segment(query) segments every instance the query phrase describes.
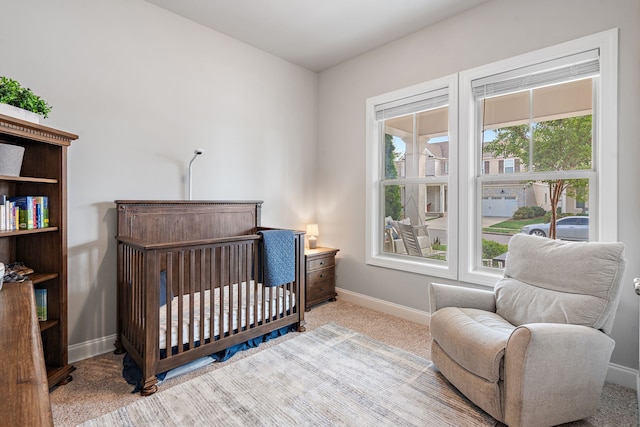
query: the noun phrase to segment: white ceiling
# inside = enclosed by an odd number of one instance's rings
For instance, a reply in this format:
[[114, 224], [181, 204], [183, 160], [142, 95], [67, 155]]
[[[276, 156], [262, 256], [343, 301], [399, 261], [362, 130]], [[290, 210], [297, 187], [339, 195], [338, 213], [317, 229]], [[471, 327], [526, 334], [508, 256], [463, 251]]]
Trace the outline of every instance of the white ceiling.
[[320, 71], [479, 5], [489, 0], [145, 0], [151, 3], [241, 41], [313, 71]]

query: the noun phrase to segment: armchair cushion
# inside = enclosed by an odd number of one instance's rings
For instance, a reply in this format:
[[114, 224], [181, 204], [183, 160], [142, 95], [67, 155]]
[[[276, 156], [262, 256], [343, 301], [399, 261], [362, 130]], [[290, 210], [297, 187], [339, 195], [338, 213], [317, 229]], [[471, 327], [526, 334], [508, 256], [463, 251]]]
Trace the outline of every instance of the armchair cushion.
[[495, 286], [496, 304], [496, 312], [516, 326], [538, 322], [574, 324], [588, 326], [610, 332], [615, 307], [617, 306], [621, 288], [619, 284], [624, 268], [623, 252], [625, 247], [622, 243], [566, 242], [519, 234], [512, 237], [509, 243], [509, 251], [518, 252], [518, 257], [507, 257], [504, 276]]
[[434, 313], [431, 318], [431, 325], [432, 337], [449, 356], [465, 369], [476, 375], [494, 383], [503, 377], [503, 368], [502, 364], [504, 352], [509, 338], [515, 327], [495, 313], [471, 308], [445, 307]]

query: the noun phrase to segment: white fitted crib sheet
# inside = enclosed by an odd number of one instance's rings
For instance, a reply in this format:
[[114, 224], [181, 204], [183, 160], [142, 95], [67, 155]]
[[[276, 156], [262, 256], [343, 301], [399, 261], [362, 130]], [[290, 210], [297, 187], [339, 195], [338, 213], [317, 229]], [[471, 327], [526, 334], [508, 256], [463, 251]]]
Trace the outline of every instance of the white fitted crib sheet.
[[[232, 330], [237, 330], [239, 317], [241, 321], [241, 328], [247, 327], [246, 316], [247, 304], [246, 293], [250, 291], [249, 318], [249, 325], [253, 324], [256, 317], [260, 321], [271, 317], [280, 306], [280, 314], [289, 310], [289, 291], [280, 287], [267, 289], [265, 296], [264, 315], [263, 311], [262, 298], [263, 286], [258, 284], [256, 293], [254, 281], [250, 281], [248, 287], [246, 281], [241, 284], [242, 294], [241, 315], [238, 317], [238, 283], [232, 285], [232, 296], [233, 300], [232, 315]], [[178, 346], [178, 325], [182, 324], [183, 345], [189, 342], [190, 294], [186, 294], [181, 299], [177, 297], [171, 301], [171, 347]], [[220, 303], [219, 288], [214, 288], [214, 309], [213, 336], [216, 337], [229, 332], [229, 285], [224, 287], [224, 299], [222, 315], [223, 319], [223, 332], [220, 331]], [[193, 328], [194, 342], [200, 341], [200, 291], [194, 294], [194, 323]], [[160, 349], [166, 349], [167, 311], [166, 304], [160, 307], [160, 326], [159, 331]], [[210, 290], [206, 290], [204, 294], [205, 304], [204, 311], [205, 315], [204, 334], [204, 340], [211, 338], [210, 321], [211, 316], [210, 297]], [[178, 312], [182, 300], [183, 318], [179, 323]], [[295, 297], [292, 304], [295, 306]], [[272, 297], [277, 293], [276, 298]], [[253, 312], [257, 311], [257, 315]]]

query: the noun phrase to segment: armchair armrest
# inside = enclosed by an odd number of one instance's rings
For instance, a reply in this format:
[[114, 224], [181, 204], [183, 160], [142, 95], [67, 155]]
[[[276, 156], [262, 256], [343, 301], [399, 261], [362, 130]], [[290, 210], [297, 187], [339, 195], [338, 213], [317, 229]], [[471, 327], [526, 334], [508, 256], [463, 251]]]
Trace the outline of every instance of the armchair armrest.
[[[523, 325], [515, 329], [510, 337], [505, 350], [504, 364], [505, 398], [505, 423], [509, 425], [556, 425], [571, 419], [579, 419], [596, 413], [610, 358], [615, 342], [603, 332], [589, 327], [577, 325], [538, 323]], [[546, 407], [547, 419], [541, 419], [539, 407]]]
[[494, 291], [475, 289], [449, 285], [433, 283], [429, 283], [429, 293], [430, 311], [432, 314], [440, 308], [445, 307], [456, 307], [473, 308], [492, 312], [496, 311]]

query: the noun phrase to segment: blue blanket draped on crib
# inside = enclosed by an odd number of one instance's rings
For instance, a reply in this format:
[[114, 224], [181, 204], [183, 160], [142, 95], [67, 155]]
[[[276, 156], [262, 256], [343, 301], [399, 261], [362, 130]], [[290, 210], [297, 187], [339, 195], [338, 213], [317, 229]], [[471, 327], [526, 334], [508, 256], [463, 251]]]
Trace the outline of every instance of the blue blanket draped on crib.
[[295, 240], [293, 232], [289, 230], [265, 230], [257, 232], [263, 236], [263, 241], [260, 247], [261, 253], [260, 277], [264, 286], [272, 287], [295, 281]]

